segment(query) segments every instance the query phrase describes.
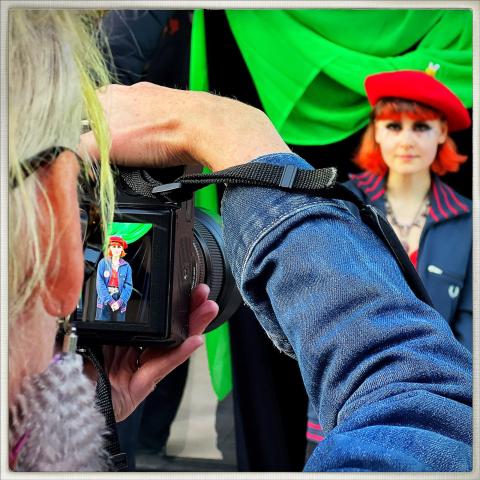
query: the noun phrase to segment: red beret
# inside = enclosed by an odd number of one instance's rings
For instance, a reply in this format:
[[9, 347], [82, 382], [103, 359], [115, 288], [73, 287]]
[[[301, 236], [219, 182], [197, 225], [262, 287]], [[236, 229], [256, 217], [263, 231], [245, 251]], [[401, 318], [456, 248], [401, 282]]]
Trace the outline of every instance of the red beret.
[[392, 98], [400, 98], [421, 103], [431, 107], [442, 113], [445, 117], [448, 123], [449, 131], [458, 131], [469, 127], [471, 123], [469, 113], [459, 98], [449, 89], [443, 84], [427, 73], [420, 71], [404, 70], [374, 74], [367, 77], [365, 81], [365, 88], [369, 102], [373, 107], [379, 99], [388, 97]]
[[120, 236], [110, 236], [109, 241], [109, 246], [114, 243], [117, 243], [122, 246], [124, 250], [126, 250], [128, 246], [124, 239]]

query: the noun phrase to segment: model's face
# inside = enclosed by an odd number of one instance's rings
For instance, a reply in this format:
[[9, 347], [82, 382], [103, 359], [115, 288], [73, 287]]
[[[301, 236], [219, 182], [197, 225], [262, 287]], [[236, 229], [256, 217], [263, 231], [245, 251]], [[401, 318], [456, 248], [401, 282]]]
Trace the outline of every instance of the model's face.
[[429, 120], [423, 120], [413, 119], [403, 113], [399, 120], [385, 119], [375, 121], [375, 140], [379, 144], [382, 156], [390, 171], [402, 174], [412, 174], [429, 169], [435, 159], [439, 145], [445, 142], [447, 134], [447, 128], [445, 123], [439, 119]]
[[113, 244], [110, 246], [110, 250], [113, 257], [118, 257], [122, 254], [123, 250], [123, 246], [117, 244]]

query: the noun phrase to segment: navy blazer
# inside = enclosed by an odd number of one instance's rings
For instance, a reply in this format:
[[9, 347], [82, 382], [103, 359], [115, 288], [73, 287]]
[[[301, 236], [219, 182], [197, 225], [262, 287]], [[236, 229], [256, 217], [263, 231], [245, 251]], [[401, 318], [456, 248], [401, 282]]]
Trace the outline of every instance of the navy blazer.
[[[430, 209], [420, 238], [417, 267], [417, 271], [431, 297], [435, 307], [449, 323], [457, 339], [471, 351], [472, 344], [472, 204], [470, 200], [460, 195], [433, 174], [430, 195]], [[368, 172], [357, 174], [350, 174], [350, 180], [344, 184], [365, 202], [373, 205], [385, 213], [385, 178]]]

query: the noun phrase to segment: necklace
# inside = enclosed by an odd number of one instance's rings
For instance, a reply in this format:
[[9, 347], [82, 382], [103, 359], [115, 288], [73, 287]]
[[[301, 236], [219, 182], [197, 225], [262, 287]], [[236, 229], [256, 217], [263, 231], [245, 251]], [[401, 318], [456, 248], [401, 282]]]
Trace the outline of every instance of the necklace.
[[423, 226], [424, 220], [428, 213], [430, 204], [428, 194], [422, 200], [411, 222], [407, 223], [403, 223], [399, 222], [388, 199], [387, 192], [384, 193], [385, 202], [385, 206], [387, 217], [392, 225], [397, 229], [399, 239], [406, 252], [409, 253], [410, 249], [408, 239], [411, 231], [415, 226], [420, 228]]

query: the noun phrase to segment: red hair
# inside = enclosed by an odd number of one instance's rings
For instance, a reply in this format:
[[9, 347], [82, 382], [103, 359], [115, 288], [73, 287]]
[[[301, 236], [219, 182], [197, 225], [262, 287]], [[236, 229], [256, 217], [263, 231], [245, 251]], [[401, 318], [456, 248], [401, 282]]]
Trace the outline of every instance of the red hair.
[[[406, 114], [410, 118], [414, 120], [421, 121], [438, 119], [444, 120], [443, 116], [437, 111], [419, 103], [406, 100], [396, 99], [385, 99], [378, 102], [373, 109], [371, 121], [363, 135], [360, 145], [352, 161], [362, 169], [378, 175], [386, 175], [388, 168], [382, 157], [379, 145], [375, 142], [374, 127], [374, 121], [389, 119], [396, 121], [400, 120], [402, 114]], [[467, 156], [462, 155], [457, 152], [457, 148], [453, 140], [448, 135], [446, 141], [439, 145], [436, 157], [430, 168], [432, 172], [439, 175], [443, 175], [449, 172], [455, 172], [459, 170], [460, 165], [467, 160]]]

